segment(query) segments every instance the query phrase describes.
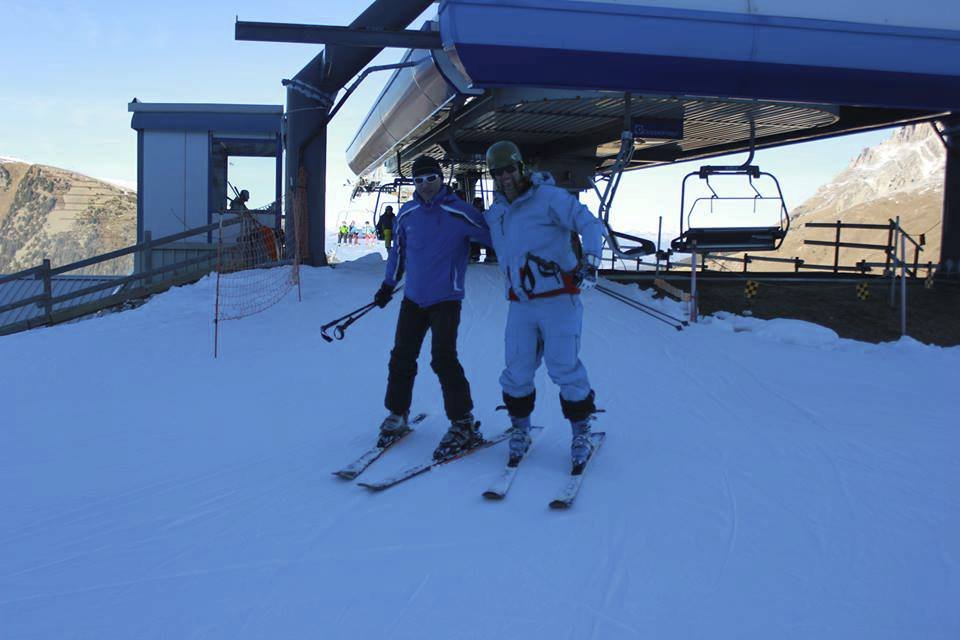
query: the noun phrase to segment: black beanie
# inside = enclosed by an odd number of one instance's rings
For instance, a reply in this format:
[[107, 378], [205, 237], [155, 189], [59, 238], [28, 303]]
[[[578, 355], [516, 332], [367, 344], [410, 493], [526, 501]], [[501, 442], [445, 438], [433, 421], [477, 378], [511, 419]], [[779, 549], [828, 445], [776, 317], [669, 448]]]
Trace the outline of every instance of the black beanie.
[[411, 171], [412, 177], [430, 174], [438, 174], [443, 179], [443, 172], [439, 162], [433, 157], [426, 155], [422, 155], [414, 160]]

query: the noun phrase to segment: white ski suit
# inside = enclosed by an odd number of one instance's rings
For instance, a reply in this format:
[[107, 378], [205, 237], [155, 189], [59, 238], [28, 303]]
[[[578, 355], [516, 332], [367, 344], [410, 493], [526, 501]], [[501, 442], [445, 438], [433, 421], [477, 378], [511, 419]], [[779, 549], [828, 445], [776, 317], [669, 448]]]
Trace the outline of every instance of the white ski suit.
[[553, 177], [546, 173], [535, 173], [531, 176], [532, 186], [511, 203], [499, 192], [490, 208], [484, 213], [506, 282], [508, 298], [514, 300], [510, 305], [505, 333], [505, 368], [499, 380], [505, 394], [518, 398], [534, 393], [534, 375], [544, 360], [550, 377], [559, 386], [562, 400], [575, 403], [584, 400], [592, 392], [587, 372], [579, 357], [583, 308], [578, 290], [571, 283], [570, 276], [578, 264], [571, 231], [580, 234], [584, 255], [600, 256], [603, 240], [603, 223], [567, 191], [554, 186]]

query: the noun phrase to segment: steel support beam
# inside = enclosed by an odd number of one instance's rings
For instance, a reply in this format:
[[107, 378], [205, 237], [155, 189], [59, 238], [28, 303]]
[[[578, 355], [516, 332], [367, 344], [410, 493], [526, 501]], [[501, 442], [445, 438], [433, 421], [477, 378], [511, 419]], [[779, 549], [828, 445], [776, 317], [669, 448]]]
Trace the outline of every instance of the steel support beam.
[[960, 278], [960, 129], [960, 114], [954, 114], [940, 122], [948, 128], [944, 138], [947, 148], [944, 187], [944, 197], [941, 230], [941, 251], [938, 276], [954, 279]]
[[[302, 163], [307, 172], [307, 227], [310, 231], [309, 244], [311, 263], [316, 266], [325, 265], [325, 222], [327, 125], [329, 121], [329, 113], [338, 92], [371, 61], [381, 50], [382, 44], [362, 47], [328, 44], [324, 50], [303, 67], [293, 78], [303, 85], [314, 88], [322, 95], [312, 98], [290, 85], [287, 89], [286, 142], [285, 211], [292, 223], [293, 197], [296, 192], [299, 169]], [[348, 26], [351, 31], [365, 30], [388, 31], [396, 35], [432, 5], [431, 0], [376, 0]], [[287, 225], [288, 246], [295, 241], [292, 224]]]
[[235, 40], [251, 41], [322, 44], [355, 47], [370, 47], [378, 49], [393, 47], [408, 49], [438, 49], [443, 47], [439, 32], [411, 30], [394, 30], [375, 28], [361, 28], [337, 26], [260, 22], [237, 21], [235, 25]]

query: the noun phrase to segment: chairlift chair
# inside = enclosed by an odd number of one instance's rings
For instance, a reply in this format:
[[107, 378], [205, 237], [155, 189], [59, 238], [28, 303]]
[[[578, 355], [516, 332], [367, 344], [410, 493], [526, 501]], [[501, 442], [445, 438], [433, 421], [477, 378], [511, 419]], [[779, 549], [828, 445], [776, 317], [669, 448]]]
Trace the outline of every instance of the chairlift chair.
[[[381, 198], [384, 193], [391, 193], [395, 192], [397, 196], [396, 207], [398, 213], [400, 208], [401, 190], [403, 186], [411, 186], [414, 184], [412, 179], [408, 178], [395, 178], [392, 182], [380, 185], [376, 189], [377, 197], [373, 209], [373, 223], [376, 224], [379, 218], [381, 209]], [[383, 203], [384, 208], [388, 205], [394, 206], [392, 201]]]
[[[755, 165], [748, 164], [753, 156], [753, 148], [746, 164], [738, 166], [705, 166], [685, 176], [681, 192], [680, 235], [670, 243], [673, 251], [691, 254], [691, 285], [690, 322], [696, 322], [698, 313], [697, 276], [697, 264], [698, 254], [705, 255], [711, 252], [770, 251], [779, 249], [789, 229], [790, 221], [779, 183], [774, 175], [762, 171]], [[721, 200], [751, 200], [755, 213], [758, 201], [773, 200], [779, 201], [778, 222], [777, 226], [701, 227], [690, 227], [690, 217], [699, 202], [708, 200], [711, 205]], [[720, 197], [709, 182], [710, 177], [715, 175], [745, 176], [755, 195], [751, 197]], [[694, 176], [703, 179], [711, 192], [711, 196], [697, 198], [685, 216], [685, 200], [687, 180]], [[760, 193], [754, 184], [754, 180], [762, 176], [771, 178], [777, 190], [777, 197], [767, 197]]]
[[[756, 126], [752, 113], [748, 114], [750, 127], [749, 155], [743, 165], [733, 166], [706, 165], [684, 177], [681, 190], [680, 235], [670, 243], [673, 251], [691, 254], [691, 301], [689, 309], [691, 322], [696, 322], [698, 313], [697, 276], [697, 264], [698, 254], [706, 255], [711, 252], [746, 252], [773, 251], [780, 247], [789, 230], [790, 220], [779, 182], [772, 174], [761, 171], [757, 165], [751, 164], [755, 154]], [[751, 202], [755, 214], [759, 202], [773, 200], [778, 202], [778, 224], [774, 226], [733, 226], [723, 227], [691, 226], [691, 216], [700, 201], [709, 201], [711, 211], [714, 204], [720, 200], [729, 201], [745, 200]], [[710, 183], [711, 176], [745, 176], [754, 196], [721, 197]], [[692, 204], [689, 211], [685, 210], [687, 182], [693, 175], [703, 180], [712, 194], [708, 197], [699, 197]], [[776, 196], [765, 196], [757, 188], [753, 181], [768, 176], [776, 187]]]
[[[770, 173], [761, 171], [757, 165], [744, 164], [739, 166], [704, 166], [684, 177], [681, 194], [680, 235], [670, 243], [673, 251], [687, 253], [731, 252], [746, 251], [752, 252], [776, 250], [780, 247], [789, 229], [790, 220], [778, 180]], [[779, 201], [779, 215], [778, 224], [773, 226], [734, 226], [722, 227], [692, 226], [691, 217], [698, 204], [703, 201], [709, 202], [711, 207], [719, 201], [739, 201], [751, 202], [755, 212], [758, 203], [765, 201]], [[710, 176], [745, 176], [755, 195], [751, 196], [721, 197], [710, 183]], [[685, 208], [687, 181], [695, 175], [705, 182], [712, 195], [705, 197], [698, 197], [691, 205], [688, 212]], [[756, 187], [753, 180], [769, 176], [777, 190], [776, 196], [765, 196]]]

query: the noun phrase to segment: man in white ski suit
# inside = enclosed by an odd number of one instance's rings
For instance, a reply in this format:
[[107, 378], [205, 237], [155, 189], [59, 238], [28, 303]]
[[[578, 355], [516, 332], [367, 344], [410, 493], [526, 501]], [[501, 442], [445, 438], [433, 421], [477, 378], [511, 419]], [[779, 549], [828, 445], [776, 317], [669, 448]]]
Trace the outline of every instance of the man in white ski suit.
[[[571, 194], [557, 187], [549, 173], [526, 174], [519, 151], [513, 143], [504, 141], [494, 144], [487, 153], [487, 163], [497, 186], [494, 202], [484, 214], [506, 283], [510, 303], [505, 333], [505, 368], [500, 378], [503, 395], [513, 425], [514, 435], [510, 442], [511, 458], [520, 458], [530, 444], [529, 425], [535, 399], [534, 375], [544, 360], [550, 377], [560, 388], [560, 400], [564, 416], [571, 422], [573, 437], [571, 450], [574, 468], [585, 463], [590, 454], [589, 421], [596, 410], [587, 372], [579, 357], [583, 310], [579, 291], [595, 286], [604, 234], [603, 223]], [[583, 257], [577, 256], [576, 235], [581, 238]]]

